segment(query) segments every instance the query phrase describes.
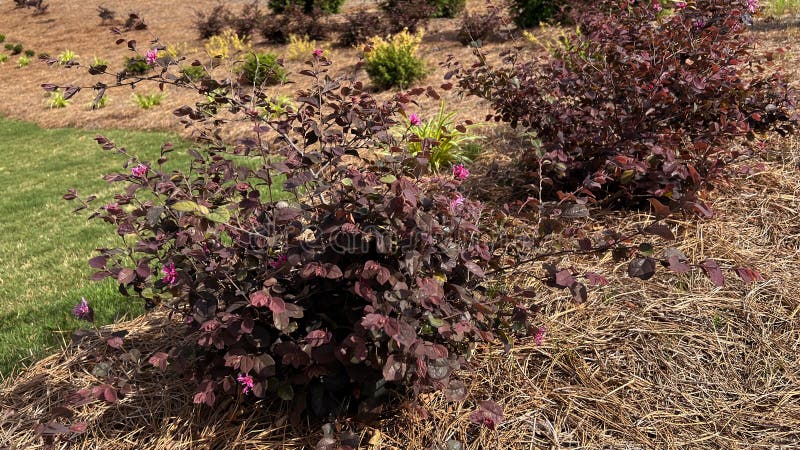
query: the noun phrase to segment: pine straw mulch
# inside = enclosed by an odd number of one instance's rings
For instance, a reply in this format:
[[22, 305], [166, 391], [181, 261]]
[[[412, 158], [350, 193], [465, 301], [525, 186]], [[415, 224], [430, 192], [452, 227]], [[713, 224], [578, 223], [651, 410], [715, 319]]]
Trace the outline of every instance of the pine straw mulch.
[[[591, 290], [588, 301], [577, 305], [565, 291], [548, 290], [538, 282], [540, 268], [527, 265], [493, 281], [504, 286], [532, 287], [541, 295], [532, 301], [542, 308], [537, 320], [548, 330], [544, 344], [538, 347], [531, 338], [518, 341], [508, 354], [498, 344], [480, 348], [469, 371], [462, 373], [469, 388], [469, 399], [457, 404], [446, 404], [440, 394], [420, 398], [428, 418], [398, 399], [378, 424], [343, 424], [363, 435], [363, 449], [429, 449], [455, 438], [468, 449], [603, 448], [788, 448], [800, 442], [800, 301], [797, 296], [800, 254], [800, 152], [797, 139], [788, 139], [772, 151], [770, 160], [745, 162], [751, 173], [713, 191], [710, 200], [718, 214], [713, 220], [679, 219], [670, 223], [678, 238], [676, 245], [695, 262], [713, 256], [725, 266], [748, 265], [763, 271], [767, 280], [746, 286], [729, 273], [726, 287], [714, 288], [703, 274], [671, 275], [662, 270], [651, 281], [626, 278], [624, 263], [586, 257], [564, 259], [561, 266], [597, 270], [610, 275], [611, 285]], [[0, 384], [0, 449], [46, 448], [33, 428], [55, 417], [61, 424], [88, 423], [85, 433], [68, 435], [51, 448], [120, 449], [134, 448], [175, 449], [312, 448], [321, 436], [319, 423], [296, 429], [287, 424], [285, 406], [274, 400], [263, 400], [254, 408], [245, 408], [240, 401], [226, 401], [211, 410], [191, 404], [192, 384], [147, 367], [134, 376], [134, 392], [115, 404], [97, 402], [74, 408], [75, 417], [63, 417], [70, 393], [103, 382], [93, 375], [93, 352], [116, 352], [102, 341], [90, 340], [38, 362], [23, 373]], [[158, 312], [108, 328], [130, 330], [124, 345], [139, 349], [146, 356], [185, 338], [180, 323]], [[494, 431], [472, 425], [468, 418], [478, 401], [490, 398], [504, 406], [506, 421]], [[630, 229], [649, 220], [645, 214], [619, 213], [602, 218]]]

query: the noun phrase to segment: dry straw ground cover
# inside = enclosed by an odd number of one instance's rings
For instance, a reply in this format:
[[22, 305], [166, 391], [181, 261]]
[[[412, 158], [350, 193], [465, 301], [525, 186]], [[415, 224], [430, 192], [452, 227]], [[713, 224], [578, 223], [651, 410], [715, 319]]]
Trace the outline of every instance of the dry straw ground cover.
[[[464, 402], [449, 404], [438, 394], [421, 398], [427, 419], [415, 409], [397, 402], [380, 422], [368, 424], [338, 423], [363, 435], [364, 449], [441, 449], [452, 438], [470, 449], [594, 448], [794, 448], [800, 441], [800, 304], [797, 297], [800, 253], [800, 144], [795, 138], [768, 142], [769, 157], [740, 163], [739, 174], [707, 195], [717, 215], [711, 220], [675, 219], [670, 222], [681, 250], [693, 261], [712, 256], [727, 265], [749, 264], [765, 274], [765, 281], [746, 285], [731, 278], [725, 287], [714, 287], [702, 274], [670, 275], [663, 272], [647, 282], [626, 278], [624, 265], [605, 259], [571, 257], [562, 263], [614, 275], [611, 284], [591, 291], [587, 302], [578, 305], [564, 291], [549, 291], [540, 284], [541, 267], [533, 264], [516, 268], [494, 280], [501, 286], [536, 287], [546, 337], [540, 346], [531, 338], [516, 342], [508, 352], [498, 345], [479, 348], [465, 377], [470, 392]], [[36, 425], [55, 418], [66, 424], [86, 422], [87, 430], [55, 448], [103, 449], [179, 449], [312, 448], [321, 436], [317, 423], [297, 430], [287, 425], [279, 402], [269, 398], [248, 409], [234, 400], [210, 410], [191, 404], [192, 384], [149, 369], [137, 375], [133, 392], [117, 404], [93, 403], [69, 411], [58, 408], [67, 404], [69, 393], [98, 384], [93, 355], [112, 350], [101, 339], [89, 338], [35, 364], [22, 374], [0, 384], [0, 449], [44, 448], [43, 441], [34, 431]], [[0, 94], [9, 99], [1, 111], [47, 125], [107, 126], [122, 123], [134, 128], [164, 128], [172, 107], [191, 100], [172, 92], [163, 110], [143, 112], [122, 103], [97, 113], [74, 110], [67, 114], [27, 106], [41, 81], [76, 81], [45, 66], [36, 66], [16, 88], [9, 85], [22, 73], [0, 67]], [[106, 330], [129, 329], [126, 343], [146, 354], [187, 338], [180, 323], [161, 310]], [[158, 22], [172, 15], [187, 14], [212, 2], [178, 3], [171, 9], [160, 8], [161, 2], [147, 1], [135, 4], [165, 41], [193, 36], [191, 28], [157, 29]], [[509, 156], [496, 150], [514, 143], [498, 130], [487, 143], [488, 152], [473, 169], [477, 177], [496, 180], [511, 172]], [[52, 24], [65, 27], [64, 44], [81, 55], [123, 53], [112, 45], [96, 48], [96, 31], [75, 22]], [[506, 419], [496, 430], [474, 427], [468, 417], [477, 402], [491, 398], [503, 406]], [[8, 12], [10, 27], [26, 46], [45, 45], [35, 37], [54, 15], [34, 20], [36, 26], [22, 27], [32, 19]], [[614, 213], [593, 218], [598, 228], [612, 223], [629, 230], [649, 220], [645, 215]], [[758, 31], [765, 46], [782, 45], [798, 33], [792, 28], [771, 27], [767, 32]], [[466, 50], [453, 42], [429, 43], [426, 50], [431, 56]], [[484, 197], [499, 199], [508, 194], [500, 185], [472, 187]], [[94, 17], [93, 5], [80, 6], [53, 0], [52, 10], [75, 8], [87, 17]], [[796, 68], [796, 52], [787, 55], [786, 68]], [[355, 59], [356, 51], [345, 50], [335, 56]], [[461, 110], [470, 109], [466, 103], [452, 105]], [[439, 82], [435, 73], [427, 81]]]
[[[576, 304], [560, 292], [537, 298], [548, 334], [540, 347], [532, 339], [520, 341], [507, 354], [499, 347], [480, 348], [472, 364], [475, 370], [465, 373], [470, 391], [466, 402], [447, 404], [439, 394], [423, 398], [422, 405], [431, 417], [422, 420], [417, 411], [398, 403], [384, 421], [355, 428], [371, 443], [364, 448], [423, 449], [457, 438], [469, 449], [592, 448], [781, 448], [790, 448], [800, 440], [800, 305], [795, 292], [800, 271], [794, 263], [800, 258], [800, 154], [796, 140], [782, 142], [775, 155], [746, 180], [719, 189], [711, 199], [719, 217], [707, 222], [676, 221], [671, 224], [679, 237], [680, 247], [691, 259], [713, 255], [728, 263], [751, 261], [768, 275], [766, 281], [747, 286], [733, 279], [723, 288], [714, 288], [704, 276], [660, 276], [645, 282], [624, 278], [624, 267], [616, 267], [611, 260], [573, 259], [575, 266], [600, 268], [617, 275], [611, 285], [592, 291], [586, 304]], [[65, 423], [88, 422], [88, 430], [71, 445], [63, 442], [58, 448], [156, 449], [311, 448], [319, 438], [318, 426], [295, 431], [281, 418], [286, 413], [269, 398], [251, 410], [234, 401], [210, 411], [190, 403], [193, 386], [151, 370], [138, 374], [134, 393], [116, 405], [97, 403], [78, 408], [75, 416], [58, 419]], [[68, 393], [99, 382], [93, 374], [92, 350], [107, 348], [103, 341], [91, 340], [41, 361], [18, 378], [6, 381], [0, 389], [0, 442], [15, 448], [38, 448], [42, 442], [33, 430], [36, 424], [49, 420], [67, 400]], [[115, 327], [131, 330], [126, 342], [146, 353], [185, 338], [180, 324], [158, 312]], [[491, 397], [504, 406], [507, 419], [496, 431], [475, 428], [467, 418], [476, 402]], [[498, 282], [536, 287], [538, 267], [521, 267]], [[625, 215], [629, 228], [647, 218]], [[729, 195], [736, 190], [744, 191], [739, 197]]]

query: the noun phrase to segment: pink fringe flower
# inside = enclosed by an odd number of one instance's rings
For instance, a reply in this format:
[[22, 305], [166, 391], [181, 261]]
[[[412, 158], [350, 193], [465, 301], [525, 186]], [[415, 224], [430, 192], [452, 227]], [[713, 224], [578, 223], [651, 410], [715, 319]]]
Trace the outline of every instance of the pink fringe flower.
[[178, 278], [177, 270], [176, 269], [174, 263], [167, 263], [162, 269], [164, 276], [162, 280], [165, 284], [173, 285], [177, 282]]
[[281, 267], [287, 262], [288, 258], [286, 254], [285, 253], [277, 256], [275, 260], [273, 260], [268, 263], [271, 269], [277, 269]]
[[149, 65], [153, 65], [156, 63], [158, 56], [158, 50], [156, 49], [150, 49], [145, 52], [145, 56], [147, 64]]
[[421, 124], [421, 120], [417, 114], [416, 113], [412, 113], [409, 117], [410, 124], [413, 126], [417, 126]]
[[94, 322], [94, 314], [93, 310], [85, 298], [82, 297], [81, 301], [71, 310], [76, 319], [83, 320], [90, 322]]
[[544, 340], [546, 331], [546, 327], [539, 327], [536, 332], [534, 338], [535, 343], [538, 347], [539, 346], [543, 345]]
[[464, 197], [459, 194], [455, 197], [455, 198], [450, 201], [450, 205], [451, 209], [455, 210], [461, 207], [464, 203]]
[[453, 175], [456, 179], [460, 180], [464, 180], [470, 176], [470, 172], [463, 164], [459, 164], [454, 166], [453, 167]]
[[254, 385], [254, 380], [250, 375], [238, 374], [237, 380], [242, 386], [242, 393], [247, 394], [251, 391]]
[[131, 171], [131, 175], [135, 177], [144, 178], [147, 173], [149, 169], [146, 165], [142, 164], [138, 164], [138, 165], [132, 168]]

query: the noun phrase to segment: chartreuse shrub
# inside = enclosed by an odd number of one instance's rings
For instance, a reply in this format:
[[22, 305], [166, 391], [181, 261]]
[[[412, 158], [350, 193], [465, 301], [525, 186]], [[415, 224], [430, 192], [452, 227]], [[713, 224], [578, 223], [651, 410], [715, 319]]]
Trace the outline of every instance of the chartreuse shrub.
[[205, 45], [205, 51], [210, 57], [215, 58], [227, 59], [236, 54], [249, 51], [252, 45], [248, 36], [241, 36], [230, 30], [226, 30], [220, 35], [212, 36]]
[[576, 191], [607, 203], [620, 200], [631, 206], [652, 197], [705, 214], [711, 213], [695, 194], [723, 173], [724, 164], [751, 150], [733, 145], [757, 132], [775, 129], [782, 133], [793, 131], [797, 121], [796, 95], [780, 74], [762, 66], [750, 54], [751, 42], [745, 33], [750, 6], [747, 1], [697, 0], [691, 8], [676, 8], [671, 16], [655, 21], [657, 10], [650, 3], [632, 4], [626, 9], [613, 8], [615, 1], [586, 7], [574, 14], [581, 32], [569, 45], [560, 45], [551, 63], [517, 61], [513, 67], [491, 67], [483, 58], [475, 68], [467, 69], [460, 83], [463, 90], [489, 99], [494, 106], [493, 118], [535, 133], [541, 143], [541, 150], [532, 149], [525, 161], [533, 174], [542, 172], [541, 185], [551, 194]]
[[254, 84], [258, 86], [265, 85], [274, 85], [282, 83], [286, 81], [287, 77], [286, 71], [278, 61], [276, 56], [271, 53], [249, 53], [244, 62], [238, 66], [238, 70], [243, 80], [249, 84]]
[[423, 35], [422, 30], [415, 34], [411, 34], [407, 30], [386, 38], [378, 36], [372, 38], [370, 42], [370, 49], [365, 54], [365, 69], [373, 84], [380, 89], [386, 89], [394, 87], [404, 88], [423, 78], [427, 72], [425, 63], [417, 54]]
[[290, 33], [289, 40], [285, 53], [285, 59], [292, 61], [306, 61], [313, 57], [315, 51], [319, 51], [323, 52], [318, 56], [328, 56], [329, 52], [329, 46], [326, 44], [320, 44], [315, 40], [310, 39], [308, 36], [298, 36]]

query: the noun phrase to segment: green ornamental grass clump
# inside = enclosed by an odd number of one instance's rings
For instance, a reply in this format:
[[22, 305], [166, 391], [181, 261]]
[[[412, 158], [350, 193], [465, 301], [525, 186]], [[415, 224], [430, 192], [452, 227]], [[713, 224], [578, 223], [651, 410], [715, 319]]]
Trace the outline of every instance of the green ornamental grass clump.
[[142, 109], [148, 110], [156, 106], [160, 105], [166, 96], [166, 94], [160, 92], [149, 94], [142, 94], [135, 91], [132, 96], [132, 101]]
[[424, 122], [415, 113], [409, 116], [409, 127], [408, 132], [415, 137], [408, 145], [409, 152], [415, 156], [421, 153], [426, 154], [430, 168], [433, 172], [437, 172], [457, 164], [469, 163], [475, 155], [475, 149], [467, 150], [467, 144], [476, 140], [480, 137], [469, 132], [472, 125], [459, 125], [454, 122], [455, 112], [446, 112], [443, 99], [438, 113]]
[[278, 61], [276, 56], [271, 53], [252, 53], [247, 56], [245, 61], [237, 68], [243, 80], [249, 84], [262, 85], [274, 85], [285, 82], [287, 77], [286, 71]]
[[371, 50], [365, 54], [366, 65], [365, 69], [374, 85], [380, 89], [388, 89], [394, 87], [406, 88], [422, 78], [428, 73], [425, 63], [417, 54], [423, 35], [422, 31], [412, 35], [408, 30], [405, 30], [386, 39], [376, 36], [370, 41]]

